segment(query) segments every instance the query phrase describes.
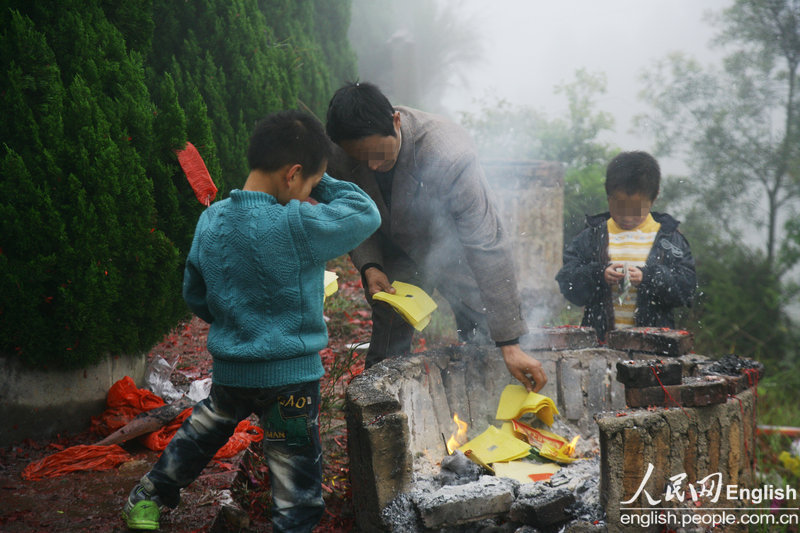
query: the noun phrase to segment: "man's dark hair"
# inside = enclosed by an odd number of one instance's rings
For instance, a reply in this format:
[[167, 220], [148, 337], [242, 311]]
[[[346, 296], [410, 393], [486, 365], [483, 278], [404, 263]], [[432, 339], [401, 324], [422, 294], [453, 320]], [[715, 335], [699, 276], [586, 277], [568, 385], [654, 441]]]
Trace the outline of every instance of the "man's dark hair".
[[628, 195], [639, 193], [647, 196], [651, 201], [655, 200], [659, 192], [660, 184], [660, 168], [658, 162], [648, 153], [641, 151], [633, 151], [619, 153], [609, 164], [606, 170], [606, 176], [605, 187], [607, 196], [611, 196], [614, 192], [621, 191]]
[[389, 101], [376, 85], [366, 82], [351, 82], [337, 90], [331, 99], [328, 106], [326, 130], [330, 138], [337, 144], [341, 141], [358, 140], [375, 134], [383, 136], [395, 136], [395, 132], [393, 120], [394, 109]]
[[251, 170], [259, 170], [267, 172], [277, 170], [288, 164], [300, 164], [303, 169], [303, 176], [308, 177], [323, 169], [331, 150], [330, 143], [320, 122], [310, 114], [297, 110], [288, 110], [269, 115], [257, 123], [251, 136], [247, 154], [248, 163]]

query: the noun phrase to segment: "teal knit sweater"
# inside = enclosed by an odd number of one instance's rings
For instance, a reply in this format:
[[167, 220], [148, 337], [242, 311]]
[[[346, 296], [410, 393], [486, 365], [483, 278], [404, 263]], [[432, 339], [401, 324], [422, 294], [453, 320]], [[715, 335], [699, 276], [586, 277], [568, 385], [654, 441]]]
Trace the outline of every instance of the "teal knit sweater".
[[311, 193], [317, 204], [293, 200], [284, 206], [269, 194], [252, 191], [232, 190], [229, 198], [211, 205], [199, 218], [184, 274], [183, 296], [192, 311], [209, 324], [208, 349], [213, 358], [213, 382], [225, 386], [264, 388], [317, 380], [325, 374], [318, 352], [327, 345], [328, 337], [323, 315], [323, 279], [326, 262], [352, 250], [379, 227], [380, 217], [374, 202], [355, 184], [336, 180], [326, 174]]

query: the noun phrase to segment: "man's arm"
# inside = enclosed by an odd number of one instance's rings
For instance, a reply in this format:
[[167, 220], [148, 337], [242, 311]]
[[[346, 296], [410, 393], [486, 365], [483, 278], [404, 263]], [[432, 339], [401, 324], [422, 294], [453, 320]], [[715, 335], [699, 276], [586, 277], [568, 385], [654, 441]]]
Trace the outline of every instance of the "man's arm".
[[482, 169], [474, 152], [467, 152], [455, 161], [442, 184], [442, 191], [448, 210], [455, 221], [458, 234], [484, 303], [491, 336], [498, 344], [509, 372], [529, 391], [539, 391], [548, 380], [540, 362], [522, 351], [517, 339], [528, 331], [522, 312], [510, 244], [495, 206], [490, 197]]

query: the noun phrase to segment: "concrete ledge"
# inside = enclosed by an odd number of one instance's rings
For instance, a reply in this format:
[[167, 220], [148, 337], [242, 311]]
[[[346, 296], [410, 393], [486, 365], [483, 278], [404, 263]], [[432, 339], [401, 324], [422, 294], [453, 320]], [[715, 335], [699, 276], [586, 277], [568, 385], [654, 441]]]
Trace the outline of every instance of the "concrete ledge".
[[66, 371], [44, 371], [27, 369], [15, 358], [0, 357], [0, 420], [4, 421], [0, 429], [0, 446], [7, 446], [28, 438], [47, 438], [64, 431], [80, 431], [89, 427], [91, 417], [99, 414], [105, 409], [107, 393], [113, 383], [127, 375], [139, 385], [143, 385], [147, 364], [146, 353], [132, 356], [108, 356], [99, 363], [86, 369]]

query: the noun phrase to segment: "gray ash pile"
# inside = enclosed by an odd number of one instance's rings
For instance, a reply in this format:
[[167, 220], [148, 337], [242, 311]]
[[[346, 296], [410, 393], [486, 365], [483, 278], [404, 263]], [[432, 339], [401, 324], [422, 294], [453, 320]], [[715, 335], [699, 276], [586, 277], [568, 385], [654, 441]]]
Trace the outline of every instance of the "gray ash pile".
[[740, 357], [734, 354], [728, 354], [708, 365], [705, 371], [709, 372], [734, 376], [740, 375], [744, 370], [756, 370], [763, 371], [763, 365], [755, 360]]

